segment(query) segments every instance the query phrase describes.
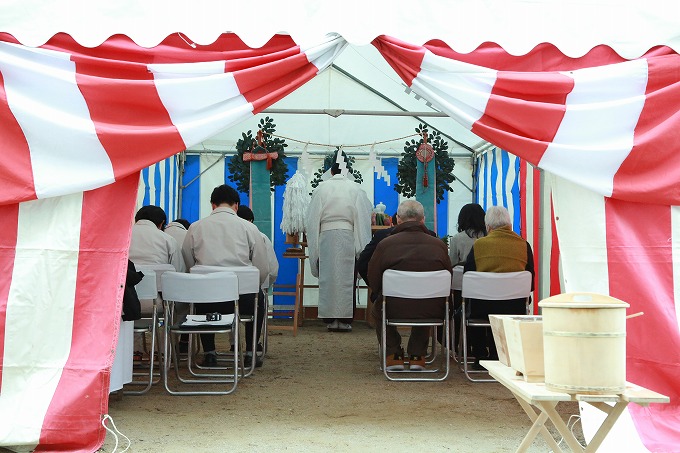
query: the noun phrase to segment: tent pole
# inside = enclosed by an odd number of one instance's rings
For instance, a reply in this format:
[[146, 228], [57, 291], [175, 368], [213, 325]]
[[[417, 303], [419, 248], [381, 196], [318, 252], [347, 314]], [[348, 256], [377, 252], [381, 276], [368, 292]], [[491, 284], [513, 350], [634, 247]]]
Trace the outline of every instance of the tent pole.
[[[539, 250], [538, 248], [539, 268], [535, 270], [539, 276], [537, 292], [534, 294], [539, 301], [550, 296], [550, 286], [545, 280], [550, 276], [550, 256], [552, 237], [550, 228], [545, 227], [550, 225], [551, 221], [550, 217], [551, 215], [550, 203], [551, 189], [543, 169], [538, 169], [540, 182], [538, 232]], [[538, 302], [534, 301], [535, 305]]]
[[179, 174], [178, 179], [178, 193], [177, 200], [178, 204], [176, 212], [178, 213], [177, 216], [179, 218], [183, 218], [182, 215], [183, 184], [184, 173], [186, 156], [186, 151], [179, 152], [178, 170]]

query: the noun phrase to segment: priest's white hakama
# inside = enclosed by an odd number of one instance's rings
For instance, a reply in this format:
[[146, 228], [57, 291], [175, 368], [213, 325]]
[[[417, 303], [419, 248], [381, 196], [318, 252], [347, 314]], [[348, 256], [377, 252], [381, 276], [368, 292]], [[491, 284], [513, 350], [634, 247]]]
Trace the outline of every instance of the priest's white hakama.
[[353, 293], [355, 260], [371, 238], [371, 217], [372, 205], [366, 194], [357, 183], [351, 181], [340, 173], [319, 184], [313, 193], [308, 212], [307, 237], [311, 271], [314, 276], [319, 278], [319, 295], [318, 318], [344, 319], [353, 317]]

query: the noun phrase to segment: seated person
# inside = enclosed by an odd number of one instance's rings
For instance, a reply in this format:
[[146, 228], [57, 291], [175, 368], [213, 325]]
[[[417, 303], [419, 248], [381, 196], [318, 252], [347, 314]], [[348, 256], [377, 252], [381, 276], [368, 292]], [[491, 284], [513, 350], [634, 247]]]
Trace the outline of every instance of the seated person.
[[136, 265], [145, 264], [172, 264], [178, 272], [185, 272], [186, 270], [181, 251], [181, 245], [171, 236], [163, 231], [167, 218], [163, 209], [157, 206], [148, 205], [139, 209], [135, 216], [135, 223], [132, 228], [131, 239], [129, 250], [129, 257]]
[[[376, 247], [368, 267], [368, 282], [373, 293], [382, 299], [382, 276], [385, 270], [390, 269], [408, 271], [429, 271], [446, 270], [451, 272], [452, 268], [446, 245], [443, 241], [430, 235], [424, 224], [424, 209], [421, 203], [414, 200], [406, 200], [400, 204], [397, 213], [397, 225], [390, 236], [382, 240]], [[387, 305], [391, 316], [410, 318], [440, 318], [444, 316], [444, 298], [423, 299], [418, 302], [410, 299], [388, 298]], [[424, 370], [430, 327], [412, 327], [407, 349], [410, 370]], [[401, 337], [396, 327], [389, 325], [386, 329], [386, 343], [384, 347], [387, 358], [385, 367], [389, 371], [403, 370], [405, 361], [401, 341]], [[376, 320], [382, 319], [382, 303], [374, 303], [373, 308], [373, 315]], [[382, 335], [382, 322], [376, 322], [376, 332], [380, 343]]]
[[[532, 275], [532, 290], [534, 285], [533, 279], [534, 273], [533, 253], [530, 244], [512, 230], [512, 223], [509, 213], [506, 208], [499, 206], [493, 206], [486, 212], [485, 221], [488, 235], [475, 241], [467, 258], [464, 268], [465, 272], [469, 271], [492, 272], [508, 272], [529, 271]], [[467, 307], [469, 317], [477, 319], [488, 319], [488, 314], [526, 314], [526, 299], [518, 299], [498, 301], [474, 300]], [[488, 359], [497, 360], [498, 356], [493, 338], [487, 328], [475, 328], [468, 331], [468, 338], [475, 360], [474, 368], [481, 369], [478, 361]]]
[[[463, 206], [459, 212], [457, 224], [457, 233], [449, 238], [449, 252], [451, 260], [453, 266], [464, 265], [474, 242], [479, 238], [486, 236], [485, 213], [484, 209], [478, 203], [470, 203]], [[454, 325], [453, 331], [454, 336], [453, 349], [459, 342], [460, 324], [462, 316], [461, 312], [462, 296], [460, 290], [453, 290], [453, 306], [452, 313]]]
[[164, 232], [168, 234], [174, 238], [177, 242], [179, 248], [181, 249], [182, 245], [187, 233], [187, 231], [190, 226], [190, 222], [186, 219], [178, 218], [171, 222], [165, 227]]
[[[262, 290], [258, 293], [258, 322], [261, 330], [266, 315], [265, 311], [266, 309], [264, 291], [267, 291], [274, 283], [278, 275], [279, 264], [271, 241], [264, 233], [259, 232], [266, 247], [269, 264], [269, 271], [268, 276], [262, 286]], [[251, 223], [254, 223], [254, 212], [248, 207], [242, 205], [238, 207], [237, 216]], [[262, 360], [258, 357], [256, 362], [256, 366], [261, 366]], [[257, 352], [262, 352], [262, 345], [258, 343], [257, 348]]]
[[[182, 252], [187, 268], [191, 269], [194, 265], [220, 266], [224, 267], [239, 266], [254, 266], [259, 270], [261, 286], [269, 275], [269, 268], [267, 252], [260, 233], [255, 225], [238, 217], [237, 213], [240, 201], [239, 193], [232, 186], [220, 185], [213, 190], [210, 200], [212, 208], [210, 215], [191, 224], [182, 247]], [[217, 366], [217, 361], [214, 334], [201, 334], [201, 341], [204, 352], [203, 366]], [[234, 306], [233, 302], [221, 302], [212, 304], [201, 304], [195, 311], [200, 314], [210, 312], [233, 313]], [[253, 345], [253, 323], [246, 323], [245, 334], [246, 349], [245, 366], [248, 367], [252, 364], [253, 352], [258, 345]], [[244, 294], [239, 296], [239, 309], [242, 314], [250, 315], [254, 313], [256, 294]], [[260, 337], [262, 323], [258, 318], [256, 338]], [[261, 366], [263, 362], [258, 358], [255, 366]]]
[[[163, 231], [167, 218], [165, 211], [160, 206], [147, 205], [139, 209], [135, 216], [135, 223], [132, 228], [129, 250], [129, 259], [136, 265], [170, 264], [179, 272], [185, 272], [186, 268], [181, 252], [181, 245], [171, 236]], [[143, 352], [147, 349], [142, 335], [135, 335], [135, 356], [139, 358], [143, 357]], [[142, 313], [147, 314], [152, 311], [152, 300], [142, 300]], [[185, 351], [188, 343], [180, 343], [180, 350]], [[186, 310], [178, 315], [186, 315]]]
[[487, 233], [485, 223], [485, 210], [478, 204], [474, 203], [470, 203], [463, 206], [460, 211], [458, 216], [457, 233], [451, 237], [449, 242], [450, 250], [450, 257], [453, 266], [459, 265], [464, 265], [465, 262], [474, 242], [479, 238], [486, 236]]

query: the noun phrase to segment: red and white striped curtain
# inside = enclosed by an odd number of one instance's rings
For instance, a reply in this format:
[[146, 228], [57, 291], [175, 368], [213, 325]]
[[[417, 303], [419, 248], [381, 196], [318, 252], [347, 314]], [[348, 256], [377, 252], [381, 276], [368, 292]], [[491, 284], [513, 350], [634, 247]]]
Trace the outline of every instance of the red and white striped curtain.
[[249, 49], [235, 34], [224, 34], [211, 45], [192, 48], [177, 33], [153, 49], [141, 48], [124, 36], [114, 36], [96, 48], [84, 48], [62, 33], [38, 48], [23, 47], [7, 34], [0, 34], [0, 136], [3, 140], [0, 167], [0, 225], [0, 412], [0, 446], [17, 445], [47, 451], [94, 451], [103, 443], [105, 432], [100, 420], [107, 411], [110, 370], [115, 352], [128, 247], [140, 170], [203, 140], [259, 112], [302, 85], [331, 64], [347, 43], [336, 34], [310, 46], [299, 46], [287, 36], [275, 35], [263, 48]]
[[608, 47], [597, 46], [581, 58], [567, 58], [552, 45], [542, 44], [526, 55], [512, 56], [495, 44], [484, 44], [469, 54], [457, 53], [438, 40], [419, 47], [383, 35], [372, 43], [412, 90], [483, 138], [553, 175], [554, 222], [558, 236], [566, 291], [589, 291], [612, 295], [629, 303], [631, 312], [644, 311], [644, 317], [628, 323], [627, 350], [627, 380], [671, 396], [671, 405], [632, 406], [630, 410], [642, 441], [651, 451], [675, 451], [680, 443], [680, 317], [678, 281], [680, 232], [678, 211], [680, 171], [680, 114], [680, 56], [665, 47], [656, 47], [637, 60], [624, 60]]

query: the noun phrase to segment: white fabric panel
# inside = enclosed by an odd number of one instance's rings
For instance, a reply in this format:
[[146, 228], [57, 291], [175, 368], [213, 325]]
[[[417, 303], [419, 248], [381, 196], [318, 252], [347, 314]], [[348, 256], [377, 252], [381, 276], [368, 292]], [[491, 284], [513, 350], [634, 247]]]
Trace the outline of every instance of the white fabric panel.
[[[550, 144], [539, 162], [539, 167], [580, 184], [591, 189], [606, 190], [605, 195], [610, 196], [612, 192], [614, 175], [633, 147], [634, 131], [644, 104], [647, 79], [647, 63], [645, 59], [573, 71], [564, 74], [574, 79], [575, 86], [567, 97], [565, 115], [553, 140]], [[585, 106], [595, 106], [589, 109]]]
[[382, 292], [384, 296], [393, 297], [401, 297], [415, 299], [442, 297], [447, 297], [450, 295], [452, 280], [452, 274], [445, 270], [438, 271], [414, 272], [387, 269], [383, 274], [383, 288]]
[[135, 286], [135, 290], [139, 299], [155, 299], [158, 295], [157, 280], [156, 271], [149, 269], [140, 270], [136, 265], [136, 269], [143, 272], [144, 276], [140, 282]]
[[134, 321], [121, 321], [114, 361], [111, 369], [109, 393], [122, 389], [125, 384], [131, 382], [133, 377], [134, 333]]
[[163, 296], [164, 300], [178, 302], [207, 303], [214, 302], [233, 301], [239, 299], [238, 283], [238, 279], [235, 273], [231, 272], [214, 272], [206, 274], [191, 274], [168, 271], [164, 273], [161, 278], [163, 291]]
[[560, 250], [565, 292], [592, 292], [602, 294], [609, 294], [609, 281], [607, 268], [606, 230], [604, 197], [558, 177], [552, 176], [551, 181], [557, 232], [560, 242]]
[[[6, 313], [5, 344], [2, 379], [2, 397], [0, 401], [0, 414], [11, 416], [11, 420], [0, 420], [0, 445], [25, 444], [27, 439], [39, 440], [45, 415], [60, 379], [63, 368], [69, 356], [71, 344], [82, 209], [82, 193], [22, 203], [19, 206], [19, 214], [16, 253]], [[31, 368], [27, 373], [25, 357], [31, 357]]]
[[225, 161], [224, 156], [213, 154], [202, 154], [200, 157], [200, 169], [201, 175], [199, 179], [200, 189], [200, 219], [207, 217], [212, 212], [212, 208], [210, 204], [210, 196], [214, 188], [225, 183], [224, 177], [225, 171]]
[[[597, 450], [598, 453], [645, 453], [649, 451], [642, 443], [639, 437], [628, 408], [626, 408], [614, 425], [609, 433]], [[592, 440], [597, 430], [603, 423], [607, 414], [589, 404], [580, 402], [579, 405], [581, 420], [580, 420], [585, 440], [588, 443]]]
[[492, 90], [495, 84], [497, 71], [449, 59], [434, 56], [430, 51], [426, 51], [421, 66], [421, 70], [412, 83], [411, 88], [458, 122], [469, 129], [483, 116]]
[[[314, 41], [312, 46], [305, 43], [297, 42], [300, 45], [301, 51], [305, 53], [309, 62], [315, 65], [318, 69], [317, 73], [321, 71], [331, 64], [340, 53], [344, 50], [347, 45], [346, 41], [343, 45], [338, 46], [338, 41], [343, 39], [333, 34], [326, 36], [325, 42], [320, 43], [318, 39]], [[331, 54], [328, 50], [334, 50]]]
[[[70, 55], [59, 52], [31, 49], [0, 42], [0, 67], [4, 80], [4, 87], [10, 109], [24, 132], [30, 151], [36, 193], [38, 199], [70, 193], [79, 188], [90, 189], [114, 182], [113, 169], [108, 155], [99, 141], [94, 123], [90, 119], [88, 107], [76, 82], [75, 64], [69, 60]], [[25, 65], [25, 61], [31, 61], [30, 65]], [[27, 53], [31, 60], [25, 60]]]
[[516, 299], [530, 296], [531, 290], [531, 273], [527, 271], [500, 273], [469, 271], [464, 273], [462, 287], [462, 297], [467, 298], [490, 300]]
[[525, 214], [526, 222], [525, 228], [526, 234], [526, 239], [531, 245], [536, 244], [536, 239], [534, 236], [534, 225], [535, 223], [534, 214], [539, 215], [535, 213], [533, 208], [534, 204], [534, 199], [535, 189], [534, 185], [533, 172], [537, 170], [526, 161], [519, 165], [525, 165], [526, 171], [526, 177], [525, 181], [526, 185], [526, 196], [527, 200], [524, 204], [526, 210]]
[[176, 271], [175, 267], [170, 264], [151, 264], [143, 265], [135, 265], [136, 271], [142, 271], [146, 275], [147, 272], [153, 272], [156, 277], [156, 287], [158, 291], [162, 291], [162, 273], [169, 271]]
[[[224, 73], [225, 61], [214, 62], [179, 64], [161, 64], [149, 65], [149, 69], [153, 73], [158, 94], [188, 148], [207, 136], [213, 135], [213, 131], [224, 129], [242, 120], [253, 108], [240, 93], [232, 73]], [[220, 93], [220, 97], [216, 98], [214, 93]]]
[[516, 55], [524, 54], [542, 42], [554, 43], [564, 54], [574, 57], [582, 55], [598, 44], [608, 44], [624, 57], [635, 58], [656, 45], [664, 44], [680, 51], [680, 35], [675, 18], [680, 17], [680, 4], [667, 0], [648, 0], [644, 2], [627, 0], [601, 0], [594, 2], [579, 0], [544, 1], [490, 0], [475, 2], [467, 0], [423, 0], [417, 3], [418, 10], [428, 14], [414, 14], [414, 2], [407, 0], [347, 0], [340, 2], [323, 2], [304, 0], [241, 2], [236, 7], [230, 2], [215, 0], [196, 0], [189, 8], [183, 0], [166, 0], [161, 4], [136, 0], [119, 0], [114, 3], [85, 0], [4, 0], [0, 23], [2, 31], [10, 32], [25, 44], [36, 45], [44, 43], [56, 32], [67, 32], [83, 45], [93, 47], [115, 33], [125, 33], [142, 46], [153, 47], [170, 34], [181, 32], [191, 41], [201, 44], [210, 44], [225, 30], [235, 31], [250, 47], [259, 47], [268, 41], [274, 32], [289, 32], [297, 42], [305, 42], [331, 31], [338, 32], [353, 44], [366, 44], [381, 34], [388, 34], [418, 45], [437, 37], [464, 54], [470, 52], [486, 41], [497, 42], [510, 53]]
[[239, 294], [251, 294], [258, 293], [260, 288], [260, 272], [255, 266], [221, 266], [195, 265], [190, 270], [191, 273], [202, 274], [207, 274], [217, 272], [232, 272], [237, 276], [238, 282], [238, 288]]

